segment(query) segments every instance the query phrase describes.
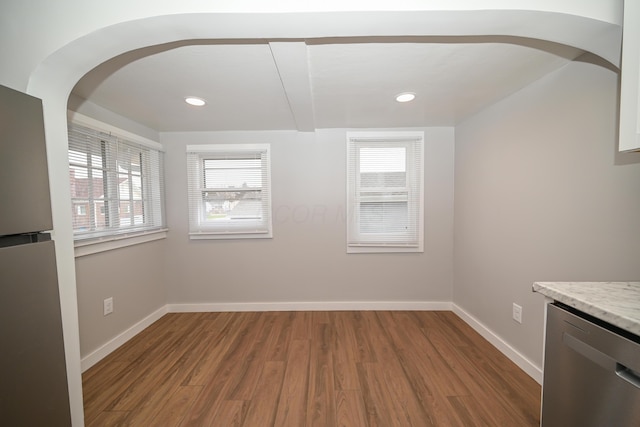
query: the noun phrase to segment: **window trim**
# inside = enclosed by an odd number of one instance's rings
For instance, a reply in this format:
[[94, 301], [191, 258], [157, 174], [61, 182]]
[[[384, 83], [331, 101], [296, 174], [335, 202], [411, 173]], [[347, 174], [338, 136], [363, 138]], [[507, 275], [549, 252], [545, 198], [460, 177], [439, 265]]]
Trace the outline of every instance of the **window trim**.
[[[346, 243], [347, 253], [417, 253], [424, 252], [424, 131], [366, 131], [358, 132], [347, 132], [346, 143], [346, 198], [347, 210]], [[394, 146], [417, 144], [412, 155], [412, 160], [417, 160], [417, 170], [407, 171], [415, 181], [416, 195], [407, 190], [409, 210], [413, 209], [416, 213], [416, 242], [401, 241], [395, 242], [376, 242], [359, 239], [358, 231], [359, 227], [358, 216], [358, 177], [351, 178], [350, 173], [356, 173], [357, 161], [351, 145], [358, 144], [365, 145], [369, 143], [374, 144], [388, 142]], [[407, 165], [416, 164], [407, 158]], [[407, 188], [412, 187], [408, 183]]]
[[114, 236], [106, 236], [101, 239], [75, 241], [74, 246], [75, 251], [74, 253], [76, 258], [84, 256], [127, 247], [148, 242], [165, 239], [167, 236], [168, 228], [161, 229], [145, 232], [139, 232], [128, 234], [122, 234]]
[[[165, 225], [154, 229], [133, 229], [127, 232], [107, 234], [90, 238], [78, 239], [74, 238], [75, 258], [79, 257], [135, 245], [147, 242], [164, 239], [167, 237], [168, 228]], [[90, 128], [94, 130], [111, 134], [144, 147], [164, 153], [164, 148], [160, 143], [100, 121], [76, 112], [68, 110], [67, 114], [68, 122], [77, 125]], [[161, 195], [161, 215], [166, 218], [164, 207], [164, 194]], [[156, 176], [158, 171], [152, 171], [152, 175]], [[158, 177], [162, 179], [165, 177]]]
[[[189, 236], [190, 240], [221, 239], [268, 239], [273, 237], [272, 210], [271, 163], [271, 148], [269, 142], [259, 144], [213, 144], [191, 145], [186, 146], [187, 159], [189, 219]], [[204, 189], [194, 184], [203, 179], [202, 170], [202, 163], [207, 157], [211, 158], [226, 154], [255, 153], [265, 152], [264, 163], [264, 181], [261, 191], [264, 197], [263, 202], [266, 217], [261, 223], [265, 230], [216, 230], [214, 226], [201, 225], [200, 213], [202, 208], [200, 204], [201, 194]], [[198, 156], [197, 164], [193, 163], [190, 155]]]

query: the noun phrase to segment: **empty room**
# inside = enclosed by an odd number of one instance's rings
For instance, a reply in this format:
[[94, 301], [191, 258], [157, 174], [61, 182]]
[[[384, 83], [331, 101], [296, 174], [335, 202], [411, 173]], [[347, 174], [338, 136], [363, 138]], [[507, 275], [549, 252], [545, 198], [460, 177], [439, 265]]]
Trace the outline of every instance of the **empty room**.
[[640, 7], [627, 0], [544, 2], [522, 0], [517, 6], [499, 0], [435, 2], [259, 2], [86, 2], [75, 0], [22, 2], [11, 0], [0, 5], [0, 162], [5, 201], [0, 209], [0, 261], [2, 269], [2, 339], [12, 351], [4, 352], [1, 413], [8, 425], [101, 426], [472, 426], [637, 425], [640, 385]]

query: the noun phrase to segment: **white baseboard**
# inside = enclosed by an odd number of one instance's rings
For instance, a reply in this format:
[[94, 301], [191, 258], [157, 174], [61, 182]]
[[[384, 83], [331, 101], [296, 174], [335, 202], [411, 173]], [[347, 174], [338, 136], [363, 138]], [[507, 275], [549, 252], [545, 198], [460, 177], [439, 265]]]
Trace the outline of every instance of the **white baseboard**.
[[109, 341], [88, 355], [81, 359], [81, 371], [84, 372], [121, 346], [143, 330], [159, 319], [168, 312], [166, 304], [165, 305], [132, 326]]
[[500, 337], [475, 318], [458, 306], [452, 303], [452, 311], [473, 328], [478, 333], [512, 361], [539, 384], [542, 384], [542, 377], [543, 379], [542, 369], [536, 365], [515, 349]]
[[396, 301], [386, 302], [382, 301], [364, 302], [359, 301], [345, 302], [283, 302], [261, 303], [216, 303], [194, 304], [167, 304], [168, 312], [232, 312], [255, 311], [360, 311], [383, 310], [410, 311], [410, 310], [423, 311], [451, 311], [452, 307], [452, 302], [404, 301]]

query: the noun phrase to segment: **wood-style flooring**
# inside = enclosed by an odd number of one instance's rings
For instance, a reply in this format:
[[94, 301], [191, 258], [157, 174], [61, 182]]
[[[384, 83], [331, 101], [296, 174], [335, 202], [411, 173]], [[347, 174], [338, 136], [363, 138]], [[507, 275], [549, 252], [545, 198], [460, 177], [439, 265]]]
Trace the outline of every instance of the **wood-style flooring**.
[[87, 426], [264, 426], [381, 427], [404, 426], [539, 426], [540, 386], [452, 312], [364, 311], [340, 312], [264, 312], [167, 314], [145, 330], [83, 374], [85, 421]]

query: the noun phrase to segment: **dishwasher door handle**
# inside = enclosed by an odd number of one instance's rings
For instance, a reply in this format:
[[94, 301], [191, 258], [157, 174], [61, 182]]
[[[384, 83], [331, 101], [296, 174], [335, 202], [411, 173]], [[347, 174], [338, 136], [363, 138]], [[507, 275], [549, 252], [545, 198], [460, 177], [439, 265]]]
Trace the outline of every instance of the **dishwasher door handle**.
[[569, 347], [578, 353], [610, 372], [616, 370], [617, 366], [617, 362], [612, 358], [606, 354], [568, 333], [564, 332], [562, 336], [562, 341]]
[[634, 371], [619, 363], [616, 363], [616, 375], [627, 382], [636, 387], [640, 389], [640, 375]]

